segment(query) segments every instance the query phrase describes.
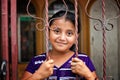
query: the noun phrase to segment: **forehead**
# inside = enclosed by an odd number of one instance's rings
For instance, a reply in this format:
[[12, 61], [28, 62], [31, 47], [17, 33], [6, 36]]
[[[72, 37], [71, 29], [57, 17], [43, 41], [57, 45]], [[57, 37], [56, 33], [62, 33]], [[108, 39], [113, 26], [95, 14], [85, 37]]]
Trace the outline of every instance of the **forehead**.
[[69, 29], [74, 30], [75, 28], [74, 24], [69, 20], [63, 19], [65, 18], [62, 18], [54, 20], [52, 26], [51, 24], [51, 28], [57, 27], [60, 28], [65, 29]]

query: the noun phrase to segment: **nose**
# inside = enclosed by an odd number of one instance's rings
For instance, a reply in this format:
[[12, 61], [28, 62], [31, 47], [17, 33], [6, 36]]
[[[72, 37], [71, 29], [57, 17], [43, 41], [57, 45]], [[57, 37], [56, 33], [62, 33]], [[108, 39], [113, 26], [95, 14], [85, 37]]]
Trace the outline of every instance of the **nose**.
[[60, 40], [66, 40], [66, 36], [63, 32], [60, 36]]

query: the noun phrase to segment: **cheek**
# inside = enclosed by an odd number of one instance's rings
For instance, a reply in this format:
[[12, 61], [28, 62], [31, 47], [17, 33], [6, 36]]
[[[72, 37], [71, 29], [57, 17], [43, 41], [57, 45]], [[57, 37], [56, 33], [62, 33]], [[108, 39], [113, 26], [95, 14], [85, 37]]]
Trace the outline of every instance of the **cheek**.
[[71, 37], [67, 40], [69, 40], [69, 42], [74, 43], [76, 42], [76, 37]]
[[49, 35], [49, 39], [51, 42], [52, 37], [51, 32]]
[[51, 32], [50, 34], [49, 32], [49, 39], [50, 41], [56, 39], [57, 36]]

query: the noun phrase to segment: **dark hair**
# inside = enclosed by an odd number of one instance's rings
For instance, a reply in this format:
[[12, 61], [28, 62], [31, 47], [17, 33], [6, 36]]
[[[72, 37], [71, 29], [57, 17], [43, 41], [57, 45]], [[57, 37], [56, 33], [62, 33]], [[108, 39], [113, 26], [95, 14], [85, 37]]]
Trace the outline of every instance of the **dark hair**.
[[[66, 11], [62, 10], [60, 11], [59, 11], [56, 13], [49, 19], [50, 23], [48, 24], [51, 26], [55, 19], [55, 18], [59, 18], [65, 15], [65, 19], [68, 20], [73, 23], [74, 26], [75, 24], [75, 14], [69, 11], [67, 11], [67, 14]], [[81, 28], [80, 24], [79, 17], [78, 20], [78, 34], [80, 31], [80, 26]], [[66, 15], [64, 14], [66, 13]], [[52, 21], [50, 21], [50, 20], [51, 20]]]

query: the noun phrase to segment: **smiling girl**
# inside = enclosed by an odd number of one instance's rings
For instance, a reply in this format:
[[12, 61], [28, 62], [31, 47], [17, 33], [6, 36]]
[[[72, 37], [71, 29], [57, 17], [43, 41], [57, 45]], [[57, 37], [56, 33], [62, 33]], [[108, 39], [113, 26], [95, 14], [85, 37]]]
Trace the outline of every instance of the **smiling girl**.
[[[95, 68], [90, 59], [87, 55], [82, 53], [78, 52], [78, 57], [76, 57], [75, 49], [73, 49], [76, 41], [75, 42], [76, 38], [75, 21], [75, 15], [68, 11], [66, 14], [66, 11], [60, 11], [55, 14], [54, 14], [50, 20], [51, 20], [49, 26], [50, 24], [49, 33], [49, 40], [52, 45], [52, 50], [48, 53], [51, 59], [47, 60], [46, 59], [47, 56], [46, 53], [41, 54], [32, 58], [26, 69], [24, 74], [22, 78], [22, 80], [97, 80], [97, 76], [95, 72]], [[78, 26], [78, 34], [80, 31], [80, 26]]]

